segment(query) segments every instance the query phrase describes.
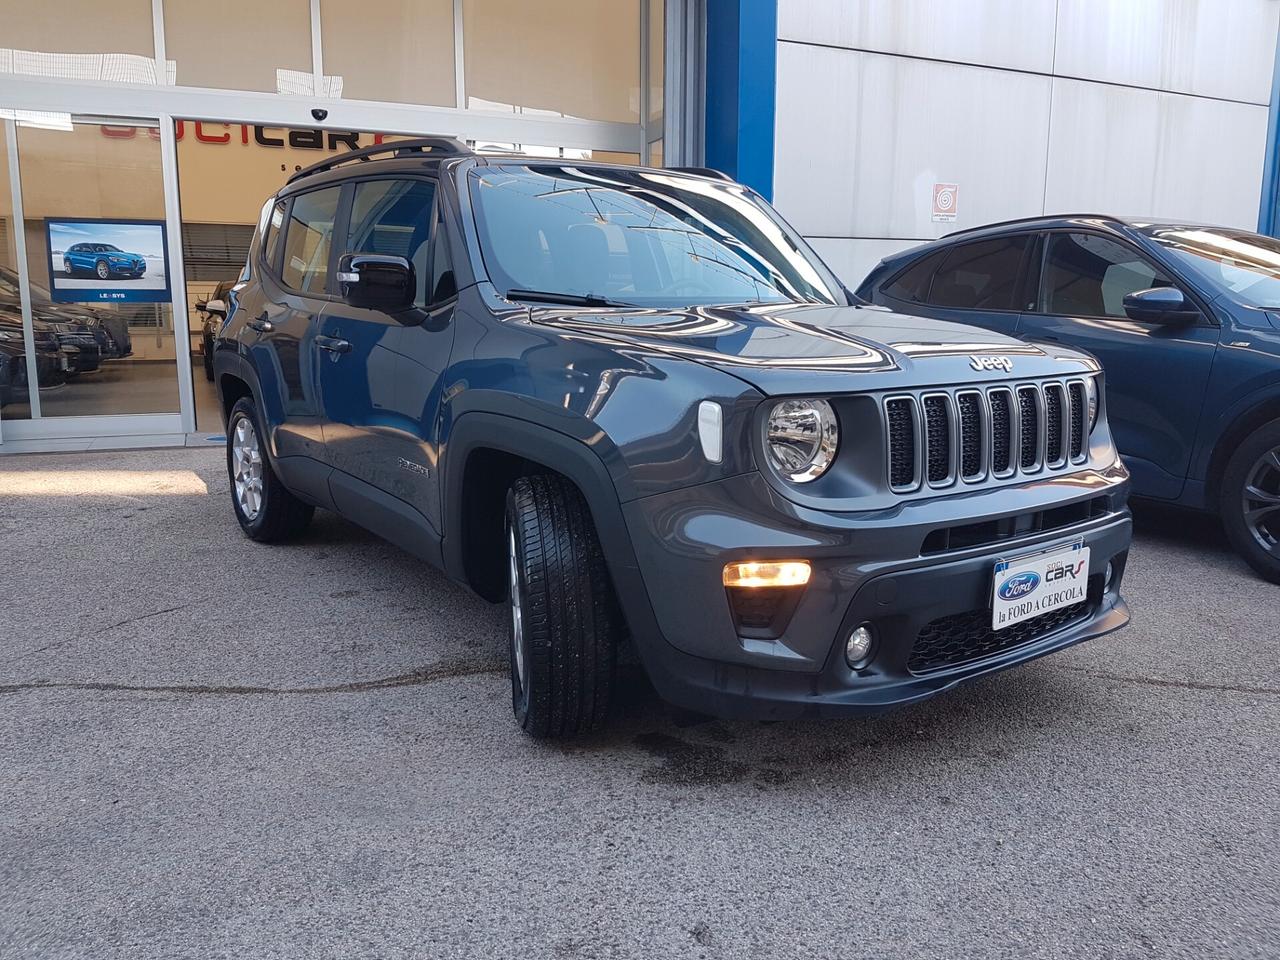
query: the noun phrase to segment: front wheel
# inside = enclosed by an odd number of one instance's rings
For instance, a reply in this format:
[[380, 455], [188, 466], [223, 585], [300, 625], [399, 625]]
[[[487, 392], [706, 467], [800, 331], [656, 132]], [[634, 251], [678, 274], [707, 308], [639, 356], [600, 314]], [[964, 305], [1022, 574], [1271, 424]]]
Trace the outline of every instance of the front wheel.
[[1220, 495], [1220, 511], [1224, 527], [1233, 546], [1260, 576], [1280, 584], [1280, 420], [1275, 420], [1257, 429], [1238, 445], [1224, 471]]
[[101, 280], [107, 280], [110, 276], [110, 269], [108, 265], [105, 261], [99, 261], [96, 265], [96, 275]]
[[212, 343], [206, 339], [203, 345], [202, 358], [204, 371], [206, 378], [209, 382], [213, 382], [215, 378], [212, 349]]
[[250, 538], [262, 542], [277, 542], [296, 536], [306, 528], [314, 513], [314, 508], [296, 498], [277, 477], [263, 444], [255, 405], [249, 397], [243, 397], [233, 406], [227, 427], [227, 461], [234, 511], [242, 529]]
[[70, 260], [64, 260], [63, 271], [65, 276], [70, 277], [74, 275], [74, 269]]
[[506, 546], [508, 559], [512, 701], [516, 720], [529, 735], [539, 738], [561, 738], [587, 732], [606, 720], [616, 676], [617, 652], [622, 623], [600, 545], [586, 502], [573, 484], [561, 477], [544, 475], [518, 479], [508, 490], [506, 512]]

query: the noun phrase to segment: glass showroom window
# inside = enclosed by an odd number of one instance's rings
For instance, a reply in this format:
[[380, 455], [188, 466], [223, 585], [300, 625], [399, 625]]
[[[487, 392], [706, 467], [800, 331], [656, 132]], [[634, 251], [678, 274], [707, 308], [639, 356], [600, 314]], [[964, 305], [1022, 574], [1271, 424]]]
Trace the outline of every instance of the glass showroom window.
[[310, 94], [314, 92], [309, 0], [222, 0], [215, 4], [194, 3], [190, 0], [164, 0], [165, 53], [175, 72], [175, 81], [178, 85], [291, 94]]
[[320, 7], [325, 93], [329, 96], [353, 99], [455, 107], [456, 103], [455, 50], [453, 0], [360, 0], [359, 4], [343, 0], [322, 0]]
[[77, 122], [65, 115], [39, 126], [18, 121], [16, 137], [35, 348], [39, 360], [40, 415], [45, 417], [177, 412], [179, 408], [158, 127]]
[[112, 0], [108, 7], [95, 0], [59, 0], [55, 3], [32, 3], [27, 0], [0, 0], [0, 71], [81, 81], [160, 83], [164, 78], [157, 77], [153, 38], [151, 0]]
[[24, 338], [21, 308], [10, 174], [8, 159], [8, 124], [0, 119], [0, 420], [28, 419], [31, 414], [28, 389], [28, 373], [27, 350]]
[[464, 0], [464, 26], [466, 107], [639, 124], [640, 120], [640, 0], [540, 0], [536, 3], [513, 3], [508, 0]]

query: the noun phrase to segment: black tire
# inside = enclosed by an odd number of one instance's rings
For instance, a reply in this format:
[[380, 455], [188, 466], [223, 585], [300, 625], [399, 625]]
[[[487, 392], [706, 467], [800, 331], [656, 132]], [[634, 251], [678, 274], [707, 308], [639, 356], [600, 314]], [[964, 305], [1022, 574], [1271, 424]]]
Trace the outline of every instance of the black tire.
[[212, 383], [215, 379], [211, 344], [207, 340], [204, 345], [202, 356], [204, 372], [207, 380]]
[[1232, 545], [1257, 573], [1269, 581], [1280, 583], [1280, 420], [1274, 420], [1258, 428], [1236, 447], [1224, 470], [1220, 492], [1219, 509], [1224, 528]]
[[607, 718], [617, 674], [617, 654], [622, 623], [603, 555], [588, 508], [579, 490], [563, 477], [544, 475], [518, 479], [507, 492], [505, 546], [514, 584], [509, 601], [512, 698], [516, 721], [534, 738], [562, 738], [584, 733], [600, 725]]
[[[265, 436], [253, 400], [245, 397], [238, 400], [233, 407], [227, 425], [227, 463], [233, 509], [242, 529], [251, 539], [261, 542], [277, 542], [287, 540], [300, 534], [310, 522], [314, 513], [314, 507], [304, 503], [287, 490], [276, 474], [261, 438]], [[260, 493], [254, 510], [242, 504], [237, 485], [238, 464], [235, 449], [238, 427], [243, 421], [253, 433], [259, 450]]]
[[63, 271], [65, 276], [70, 277], [75, 274], [74, 268], [70, 260], [64, 260]]

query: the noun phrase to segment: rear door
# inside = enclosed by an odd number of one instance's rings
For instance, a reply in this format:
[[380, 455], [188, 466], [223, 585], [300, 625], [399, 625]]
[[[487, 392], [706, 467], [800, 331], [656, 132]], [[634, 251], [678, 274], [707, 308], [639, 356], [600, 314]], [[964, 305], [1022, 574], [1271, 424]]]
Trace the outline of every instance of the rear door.
[[245, 291], [237, 310], [246, 316], [245, 340], [261, 385], [264, 420], [277, 457], [304, 456], [323, 462], [325, 451], [321, 409], [313, 344], [320, 313], [327, 304], [334, 231], [341, 198], [341, 187], [331, 187], [300, 194], [277, 204], [270, 217], [264, 248], [264, 276], [259, 295]]
[[1015, 333], [1020, 313], [1029, 305], [1025, 282], [1026, 270], [1034, 261], [1035, 238], [1033, 234], [1015, 234], [950, 245], [917, 261], [883, 287], [883, 302], [899, 311], [979, 326], [1011, 335]]
[[[401, 354], [407, 335], [415, 332], [405, 322], [421, 321], [423, 313], [395, 316], [378, 309], [354, 307], [335, 297], [323, 314], [316, 354], [325, 420], [324, 432], [328, 462], [338, 470], [396, 496], [419, 465], [412, 452], [419, 427], [400, 399], [402, 370]], [[365, 179], [351, 184], [352, 198], [339, 253], [371, 253], [406, 257], [414, 266], [419, 290], [416, 306], [426, 306], [425, 288], [429, 274], [428, 254], [436, 183], [432, 178], [400, 178]]]
[[1117, 446], [1133, 476], [1135, 494], [1158, 498], [1175, 498], [1180, 494], [1192, 454], [1206, 388], [1217, 346], [1219, 329], [1208, 317], [1178, 325], [1144, 323], [1132, 320], [1123, 312], [1124, 295], [1142, 289], [1176, 285], [1167, 273], [1130, 242], [1088, 231], [1061, 231], [1046, 234], [1037, 306], [1021, 316], [1018, 333], [1026, 339], [1064, 342], [1093, 354], [1103, 364], [1108, 418]]

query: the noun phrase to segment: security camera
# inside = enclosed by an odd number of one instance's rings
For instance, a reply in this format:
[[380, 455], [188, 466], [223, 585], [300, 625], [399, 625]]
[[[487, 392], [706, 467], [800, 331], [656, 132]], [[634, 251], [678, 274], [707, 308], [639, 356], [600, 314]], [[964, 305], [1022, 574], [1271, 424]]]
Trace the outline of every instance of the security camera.
[[315, 108], [310, 111], [312, 116], [315, 121], [320, 122], [324, 121], [328, 115], [328, 110], [320, 108]]

